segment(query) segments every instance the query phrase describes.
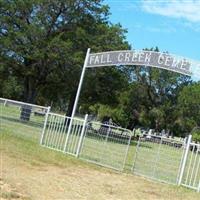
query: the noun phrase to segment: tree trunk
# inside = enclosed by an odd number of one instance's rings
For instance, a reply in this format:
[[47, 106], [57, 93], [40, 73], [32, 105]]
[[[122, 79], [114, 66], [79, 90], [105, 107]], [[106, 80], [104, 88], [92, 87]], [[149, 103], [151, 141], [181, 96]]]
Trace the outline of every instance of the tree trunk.
[[[25, 78], [24, 89], [24, 101], [28, 103], [33, 103], [35, 102], [36, 92], [36, 88], [34, 83], [34, 79], [31, 77], [27, 77]], [[22, 104], [21, 109], [20, 119], [24, 121], [30, 121], [31, 111], [32, 113], [32, 108], [31, 106], [23, 105]]]

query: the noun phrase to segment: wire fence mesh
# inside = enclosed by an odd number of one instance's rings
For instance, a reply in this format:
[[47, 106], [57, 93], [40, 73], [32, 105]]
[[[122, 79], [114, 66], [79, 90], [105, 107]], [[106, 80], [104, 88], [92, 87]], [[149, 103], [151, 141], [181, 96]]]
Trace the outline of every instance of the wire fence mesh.
[[136, 151], [136, 156], [134, 161], [133, 170], [134, 173], [164, 182], [175, 184], [177, 184], [178, 178], [179, 178], [180, 168], [180, 164], [183, 157], [183, 152], [184, 154], [183, 148], [185, 144], [184, 141], [177, 141], [175, 140], [162, 137], [154, 136], [149, 138], [149, 137], [145, 135], [144, 137], [140, 137], [138, 143]]
[[129, 145], [130, 145], [131, 135], [129, 130], [121, 128], [122, 127], [116, 127], [111, 125], [99, 123], [97, 122], [89, 122], [87, 125], [83, 142], [80, 154], [80, 158], [97, 164], [122, 171], [124, 167], [126, 161]]
[[44, 123], [45, 118], [48, 108], [48, 107], [39, 106], [22, 102], [15, 101], [7, 99], [1, 98], [0, 99], [0, 113], [1, 131], [13, 134], [20, 136], [27, 137], [34, 140], [39, 140], [41, 135]]

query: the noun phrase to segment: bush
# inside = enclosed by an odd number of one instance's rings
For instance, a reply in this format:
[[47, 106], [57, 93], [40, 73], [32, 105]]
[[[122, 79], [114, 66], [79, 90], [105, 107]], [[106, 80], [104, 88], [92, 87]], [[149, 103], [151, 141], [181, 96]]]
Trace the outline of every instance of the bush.
[[196, 128], [192, 131], [192, 135], [193, 141], [198, 142], [200, 142], [200, 128]]

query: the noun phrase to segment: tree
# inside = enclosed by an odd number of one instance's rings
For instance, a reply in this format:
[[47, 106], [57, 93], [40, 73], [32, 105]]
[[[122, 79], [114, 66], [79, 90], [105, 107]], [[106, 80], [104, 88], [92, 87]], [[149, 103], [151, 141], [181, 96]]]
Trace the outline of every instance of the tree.
[[[87, 48], [90, 47], [95, 51], [104, 50], [110, 50], [118, 48], [123, 49], [129, 47], [128, 43], [124, 41], [125, 37], [124, 35], [125, 31], [120, 25], [111, 25], [108, 20], [109, 10], [108, 6], [102, 4], [102, 0], [85, 0], [81, 1], [77, 0], [57, 0], [53, 1], [41, 0], [30, 0], [26, 1], [18, 0], [4, 0], [0, 2], [0, 44], [1, 50], [0, 54], [1, 66], [6, 67], [10, 75], [17, 77], [23, 88], [22, 101], [33, 103], [47, 102], [48, 103], [60, 101], [68, 105], [68, 116], [71, 112], [82, 66]], [[68, 99], [67, 101], [62, 99]]]
[[190, 85], [183, 87], [183, 88], [180, 92], [178, 98], [178, 105], [177, 110], [178, 114], [179, 124], [182, 128], [182, 132], [183, 131], [187, 134], [189, 134], [195, 126], [200, 126], [200, 83], [198, 82], [199, 83], [194, 83]]

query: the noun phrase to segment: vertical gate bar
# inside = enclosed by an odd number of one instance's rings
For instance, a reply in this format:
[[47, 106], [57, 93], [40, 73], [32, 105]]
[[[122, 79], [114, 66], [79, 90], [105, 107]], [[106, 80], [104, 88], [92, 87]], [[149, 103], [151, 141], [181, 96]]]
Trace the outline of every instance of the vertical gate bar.
[[[2, 116], [3, 111], [3, 107], [1, 103], [0, 106], [0, 118], [4, 116]], [[2, 119], [0, 119], [0, 132], [2, 128]]]
[[52, 113], [50, 116], [51, 116], [50, 123], [48, 130], [48, 136], [46, 145], [49, 146], [49, 143], [52, 136], [51, 136], [54, 123], [55, 117]]
[[72, 126], [74, 118], [71, 117], [67, 118], [71, 121], [70, 122], [68, 129], [66, 138], [64, 146], [63, 152], [66, 152], [66, 150], [69, 138]]
[[[81, 121], [81, 123], [79, 123], [79, 127], [78, 126], [77, 137], [76, 136], [75, 155], [77, 153], [77, 149], [79, 144], [79, 140], [80, 140], [81, 134], [82, 132], [84, 121], [83, 122]], [[82, 124], [81, 124], [82, 123]]]
[[83, 125], [80, 137], [77, 149], [76, 153], [76, 157], [78, 157], [80, 152], [81, 145], [83, 141], [83, 137], [85, 132], [85, 130], [88, 118], [88, 114], [85, 115], [85, 116]]
[[[178, 186], [179, 184], [179, 179], [181, 172], [182, 165], [184, 157], [185, 152], [186, 151], [182, 150], [182, 154], [181, 159], [179, 162], [179, 167], [177, 175], [177, 182], [176, 180]], [[186, 139], [186, 137], [184, 143], [182, 143], [183, 147], [185, 146], [183, 145], [187, 145], [185, 143]]]
[[[83, 138], [81, 143], [80, 146], [79, 155], [83, 153], [82, 152], [84, 144], [85, 139], [87, 135], [88, 130], [89, 126], [87, 121], [86, 125], [85, 134], [83, 134]], [[90, 123], [91, 123], [91, 122], [90, 121]]]
[[60, 116], [59, 118], [60, 118], [58, 121], [58, 127], [56, 133], [55, 143], [55, 147], [58, 148], [58, 142], [60, 135], [61, 123], [62, 125], [61, 121], [62, 122], [63, 117]]
[[52, 122], [52, 118], [53, 118], [52, 114], [49, 113], [49, 123], [47, 128], [46, 139], [44, 136], [44, 143], [47, 147], [48, 145], [49, 138], [50, 132], [50, 130]]
[[188, 139], [186, 146], [185, 153], [183, 160], [183, 163], [181, 163], [181, 167], [180, 176], [179, 178], [178, 185], [181, 185], [183, 177], [184, 172], [186, 167], [186, 164], [188, 156], [190, 145], [192, 137], [192, 135], [190, 135], [189, 134]]
[[51, 107], [48, 107], [47, 110], [45, 117], [44, 125], [43, 128], [40, 140], [40, 145], [42, 145], [45, 132], [47, 124], [49, 114]]
[[199, 180], [198, 189], [197, 187], [197, 192], [200, 192], [200, 182]]
[[[193, 152], [196, 154], [194, 160], [192, 170], [190, 179], [189, 184], [189, 185], [193, 185], [192, 182], [192, 178], [194, 178], [193, 176], [196, 164], [197, 154], [198, 156], [198, 150], [197, 152]], [[196, 146], [197, 145], [194, 145], [194, 150]], [[193, 179], [193, 180], [194, 180], [195, 179]]]
[[64, 126], [63, 135], [61, 139], [62, 143], [60, 151], [61, 149], [62, 151], [62, 146], [64, 149], [65, 137], [67, 130], [68, 122], [69, 118], [65, 116], [64, 121]]
[[[195, 184], [197, 179], [198, 173], [200, 169], [200, 156], [198, 156], [199, 161], [198, 162], [196, 171], [194, 179], [194, 184]], [[199, 154], [200, 146], [200, 145], [198, 146], [197, 147], [197, 154]]]
[[155, 174], [157, 170], [158, 167], [157, 166], [160, 159], [160, 151], [162, 144], [162, 138], [161, 136], [159, 146], [157, 151], [155, 163], [154, 168], [153, 174], [153, 178], [155, 178]]
[[76, 126], [76, 120], [74, 117], [73, 121], [73, 125], [72, 123], [71, 129], [69, 129], [70, 131], [67, 143], [67, 150], [70, 154], [71, 152], [71, 147], [73, 143], [73, 139]]
[[53, 146], [50, 147], [54, 148], [54, 144], [55, 139], [56, 135], [55, 132], [56, 134], [57, 124], [59, 120], [59, 116], [55, 116], [54, 121], [54, 125], [52, 131], [51, 144], [52, 145], [53, 143]]
[[5, 99], [4, 101], [4, 105], [5, 107], [7, 103], [7, 99]]
[[78, 143], [80, 136], [81, 127], [84, 122], [85, 121], [81, 122], [83, 121], [77, 121], [77, 128], [75, 134], [74, 144], [73, 149], [74, 154], [76, 155], [78, 144]]
[[76, 120], [74, 124], [74, 129], [72, 133], [74, 133], [70, 136], [72, 136], [71, 139], [70, 147], [71, 151], [71, 153], [75, 154], [74, 153], [74, 149], [76, 140], [76, 136], [78, 127], [78, 120]]
[[190, 158], [189, 165], [186, 177], [186, 183], [190, 184], [188, 183], [189, 179], [188, 181], [189, 177], [189, 176], [191, 176], [190, 172], [192, 167], [192, 164], [194, 152], [195, 147], [194, 149], [194, 145], [191, 146], [193, 147], [192, 150], [191, 157]]
[[[108, 135], [109, 131], [106, 129], [109, 128], [109, 125], [105, 124], [101, 124], [104, 125], [100, 128], [102, 129], [100, 133], [101, 136], [103, 140], [102, 142], [102, 146], [99, 156], [100, 163], [102, 161], [102, 157], [106, 155], [106, 142]], [[106, 130], [107, 131], [105, 136], [104, 134], [105, 129]]]
[[61, 123], [61, 127], [59, 132], [60, 136], [59, 134], [58, 146], [59, 150], [63, 150], [61, 149], [62, 145], [62, 141], [63, 133], [65, 125], [65, 116], [63, 116]]
[[60, 135], [58, 141], [58, 149], [61, 150], [62, 142], [63, 132], [65, 125], [65, 118], [64, 115], [61, 121], [61, 125], [62, 123], [61, 128], [59, 132], [60, 132]]
[[53, 118], [52, 125], [50, 135], [49, 134], [50, 138], [49, 136], [48, 146], [52, 146], [49, 144], [51, 144], [53, 136], [53, 134], [55, 126], [56, 122], [55, 124], [56, 120], [56, 116], [54, 115], [53, 114]]
[[69, 148], [72, 154], [74, 154], [74, 150], [73, 152], [75, 143], [77, 130], [78, 124], [78, 120], [75, 120], [73, 126], [73, 128], [71, 132], [71, 137], [69, 145]]
[[122, 171], [124, 170], [127, 158], [130, 145], [131, 140], [131, 136], [130, 134], [127, 146], [125, 155], [123, 164]]
[[[108, 158], [109, 153], [110, 155], [110, 150], [109, 143], [111, 143], [112, 139], [112, 134], [111, 136], [112, 132], [115, 132], [116, 128], [115, 127], [111, 127], [110, 123], [109, 126], [108, 132], [106, 136], [105, 148], [105, 152], [108, 154], [105, 154], [107, 156], [103, 156], [105, 155], [103, 153], [102, 156], [102, 161], [103, 159], [105, 163], [105, 158]], [[109, 159], [106, 159], [106, 163], [107, 161]]]
[[133, 160], [132, 172], [134, 172], [136, 162], [137, 156], [139, 149], [141, 137], [139, 137], [136, 148], [135, 156]]

